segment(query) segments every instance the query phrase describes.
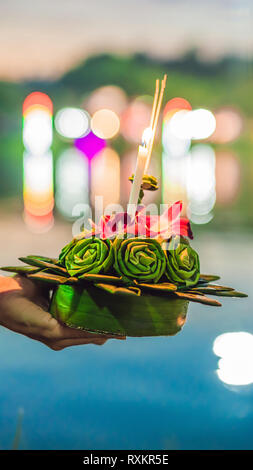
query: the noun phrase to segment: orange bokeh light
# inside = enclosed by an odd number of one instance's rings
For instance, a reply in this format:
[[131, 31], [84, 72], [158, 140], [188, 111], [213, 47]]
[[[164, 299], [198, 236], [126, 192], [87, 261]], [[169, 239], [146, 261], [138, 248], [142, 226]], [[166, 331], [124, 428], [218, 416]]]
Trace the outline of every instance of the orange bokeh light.
[[37, 106], [41, 106], [49, 111], [52, 116], [53, 112], [53, 105], [52, 101], [48, 95], [44, 93], [36, 91], [29, 94], [25, 99], [23, 103], [23, 115], [25, 115], [30, 107]]
[[116, 151], [111, 148], [106, 148], [99, 153], [92, 159], [91, 164], [91, 201], [94, 206], [95, 198], [97, 196], [103, 196], [103, 200], [104, 208], [110, 204], [115, 204], [120, 202], [120, 160], [119, 156]]
[[52, 211], [54, 207], [54, 200], [53, 193], [51, 192], [46, 193], [48, 194], [39, 194], [35, 195], [34, 193], [26, 191], [24, 194], [24, 203], [25, 209], [35, 216], [40, 216], [45, 215]]
[[35, 111], [41, 111], [45, 113], [51, 118], [52, 116], [51, 111], [46, 107], [40, 104], [33, 104], [25, 109], [25, 112], [23, 112], [23, 118], [26, 119], [28, 115], [29, 115]]
[[182, 109], [188, 110], [192, 110], [192, 106], [190, 104], [186, 99], [179, 97], [175, 97], [168, 101], [164, 108], [164, 109], [163, 113], [164, 117], [168, 114], [166, 113], [172, 112], [176, 110], [184, 110]]

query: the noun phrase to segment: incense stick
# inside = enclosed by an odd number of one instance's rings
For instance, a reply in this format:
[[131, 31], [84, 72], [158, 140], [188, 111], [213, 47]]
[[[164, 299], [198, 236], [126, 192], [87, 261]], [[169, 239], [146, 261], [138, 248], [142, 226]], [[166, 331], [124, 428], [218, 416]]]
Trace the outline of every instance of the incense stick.
[[[161, 84], [160, 96], [159, 97], [156, 109], [154, 116], [152, 116], [153, 122], [152, 132], [152, 136], [149, 143], [148, 152], [145, 169], [145, 173], [146, 173], [149, 165], [153, 147], [156, 132], [160, 113], [163, 97], [164, 92], [166, 85], [167, 75], [165, 74]], [[155, 99], [154, 97], [154, 101], [155, 103]], [[152, 113], [153, 115], [153, 111], [152, 109]]]
[[154, 97], [153, 101], [153, 105], [152, 110], [150, 122], [150, 127], [152, 130], [154, 121], [156, 111], [158, 98], [160, 85], [160, 80], [158, 79], [156, 79], [156, 85]]

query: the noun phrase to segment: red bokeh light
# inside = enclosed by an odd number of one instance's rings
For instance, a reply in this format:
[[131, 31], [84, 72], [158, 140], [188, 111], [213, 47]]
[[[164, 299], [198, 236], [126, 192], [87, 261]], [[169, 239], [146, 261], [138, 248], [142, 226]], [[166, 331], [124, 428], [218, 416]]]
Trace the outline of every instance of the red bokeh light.
[[48, 109], [51, 115], [53, 114], [53, 105], [52, 101], [48, 95], [44, 93], [35, 91], [37, 92], [33, 92], [26, 97], [23, 103], [23, 114], [25, 114], [29, 108], [38, 105]]
[[179, 110], [192, 110], [192, 106], [190, 104], [186, 99], [179, 97], [175, 97], [168, 101], [167, 104], [166, 103], [163, 113], [165, 117], [166, 115], [166, 114], [172, 111]]

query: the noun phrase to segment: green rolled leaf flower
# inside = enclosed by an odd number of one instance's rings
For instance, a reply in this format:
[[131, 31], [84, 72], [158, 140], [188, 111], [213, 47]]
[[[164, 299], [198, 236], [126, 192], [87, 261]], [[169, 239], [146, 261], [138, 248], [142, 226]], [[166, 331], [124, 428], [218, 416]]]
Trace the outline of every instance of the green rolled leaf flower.
[[64, 247], [61, 252], [58, 259], [58, 264], [65, 266], [65, 260], [66, 256], [69, 252], [75, 245], [76, 244], [76, 240], [74, 239]]
[[59, 263], [66, 268], [70, 276], [75, 276], [80, 277], [84, 274], [88, 273], [91, 274], [106, 273], [113, 264], [114, 257], [113, 256], [112, 242], [109, 240], [104, 240], [93, 237], [88, 239], [75, 240], [65, 247], [63, 249], [59, 257]]
[[155, 239], [143, 238], [132, 238], [122, 239], [116, 238], [113, 243], [114, 257], [115, 258], [114, 267], [118, 274], [129, 281], [137, 280], [138, 282], [157, 283], [165, 271], [166, 265], [166, 260], [165, 255], [159, 242]]
[[197, 284], [200, 276], [200, 268], [199, 257], [196, 251], [190, 246], [189, 242], [184, 237], [175, 236], [170, 239], [166, 252], [167, 261], [166, 274], [169, 280], [179, 286], [184, 287], [189, 287]]

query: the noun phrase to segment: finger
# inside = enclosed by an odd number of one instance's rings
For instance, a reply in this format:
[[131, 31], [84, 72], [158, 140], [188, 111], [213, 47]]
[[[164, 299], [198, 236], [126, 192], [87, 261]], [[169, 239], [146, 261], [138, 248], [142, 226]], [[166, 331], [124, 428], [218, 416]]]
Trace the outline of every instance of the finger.
[[121, 339], [125, 339], [125, 336], [121, 335], [106, 334], [102, 334], [97, 332], [91, 332], [79, 329], [72, 328], [65, 326], [61, 324], [55, 319], [52, 317], [48, 324], [51, 324], [51, 331], [49, 331], [49, 335], [56, 340], [65, 339], [86, 338], [96, 340], [97, 338], [100, 339], [107, 338], [105, 339], [114, 338]]
[[102, 345], [109, 339], [113, 339], [111, 338], [100, 338], [96, 340], [94, 340], [93, 339], [92, 344], [101, 345]]
[[48, 298], [46, 297], [39, 297], [37, 298], [36, 299], [36, 304], [44, 310], [48, 312], [49, 306], [50, 303]]
[[2, 325], [16, 332], [24, 334], [40, 334], [42, 335], [48, 331], [48, 322], [51, 317], [51, 315], [33, 302], [17, 292], [13, 293], [6, 293], [2, 299], [0, 307], [1, 313], [0, 320]]

